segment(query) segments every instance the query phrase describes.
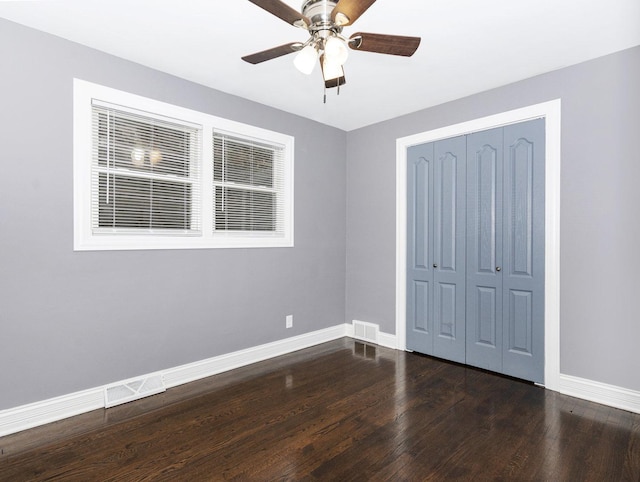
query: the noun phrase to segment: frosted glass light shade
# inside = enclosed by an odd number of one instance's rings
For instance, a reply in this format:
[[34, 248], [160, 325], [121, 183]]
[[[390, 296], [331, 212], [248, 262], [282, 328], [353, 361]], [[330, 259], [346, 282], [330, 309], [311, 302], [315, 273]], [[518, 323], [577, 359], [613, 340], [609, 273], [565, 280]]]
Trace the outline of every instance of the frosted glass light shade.
[[301, 72], [307, 75], [311, 74], [317, 62], [318, 57], [318, 53], [313, 45], [308, 45], [299, 52], [296, 56], [294, 60], [294, 64], [297, 69]]
[[326, 39], [324, 47], [324, 51], [325, 57], [330, 58], [332, 62], [336, 62], [340, 65], [343, 65], [346, 61], [348, 57], [348, 51], [347, 47], [343, 41], [337, 37], [331, 36]]

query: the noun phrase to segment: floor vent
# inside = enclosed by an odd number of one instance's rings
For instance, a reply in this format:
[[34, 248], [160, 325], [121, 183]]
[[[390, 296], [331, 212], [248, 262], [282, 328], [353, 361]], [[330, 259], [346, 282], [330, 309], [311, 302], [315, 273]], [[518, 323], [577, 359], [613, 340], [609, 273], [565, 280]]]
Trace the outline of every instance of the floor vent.
[[375, 324], [361, 321], [353, 320], [354, 338], [357, 339], [377, 344], [378, 342], [378, 334], [379, 326]]
[[159, 393], [166, 391], [166, 389], [161, 374], [155, 374], [140, 378], [131, 380], [114, 385], [105, 387], [105, 407], [108, 408]]

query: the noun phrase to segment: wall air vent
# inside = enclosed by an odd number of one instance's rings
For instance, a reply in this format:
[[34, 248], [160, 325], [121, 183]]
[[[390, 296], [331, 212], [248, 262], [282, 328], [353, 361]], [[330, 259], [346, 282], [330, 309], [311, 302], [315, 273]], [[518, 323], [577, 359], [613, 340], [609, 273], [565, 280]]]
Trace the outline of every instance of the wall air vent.
[[161, 374], [153, 374], [141, 378], [128, 380], [128, 381], [105, 387], [105, 407], [108, 408], [159, 393], [167, 391]]
[[378, 338], [379, 326], [376, 324], [354, 320], [353, 319], [353, 324], [354, 338], [360, 340], [378, 344]]

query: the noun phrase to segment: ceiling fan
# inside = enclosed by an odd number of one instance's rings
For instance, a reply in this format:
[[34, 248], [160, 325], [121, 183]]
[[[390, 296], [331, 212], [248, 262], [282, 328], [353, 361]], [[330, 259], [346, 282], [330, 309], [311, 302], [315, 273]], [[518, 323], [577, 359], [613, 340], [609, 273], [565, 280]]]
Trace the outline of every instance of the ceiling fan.
[[247, 63], [256, 64], [298, 51], [293, 63], [303, 73], [310, 75], [319, 59], [326, 88], [339, 87], [346, 83], [343, 66], [348, 56], [347, 46], [353, 50], [357, 50], [410, 57], [414, 55], [422, 38], [359, 32], [346, 39], [342, 34], [343, 27], [352, 25], [376, 0], [304, 0], [300, 13], [280, 0], [248, 0], [256, 5], [294, 26], [307, 30], [310, 36], [304, 43], [296, 42], [286, 44], [242, 57]]

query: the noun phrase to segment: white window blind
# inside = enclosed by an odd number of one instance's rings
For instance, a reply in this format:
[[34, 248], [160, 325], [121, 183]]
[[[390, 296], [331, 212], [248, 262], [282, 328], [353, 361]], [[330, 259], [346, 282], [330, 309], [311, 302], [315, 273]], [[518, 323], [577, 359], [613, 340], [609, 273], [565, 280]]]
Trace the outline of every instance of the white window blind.
[[200, 199], [201, 192], [199, 167], [201, 163], [200, 130], [194, 126], [129, 109], [125, 110], [102, 103], [93, 103], [92, 108], [92, 157], [91, 190], [92, 202], [91, 223], [93, 234], [112, 233], [191, 235], [201, 233]]
[[285, 146], [218, 131], [213, 132], [213, 178], [214, 192], [213, 229], [216, 234], [231, 233], [235, 236], [284, 236], [285, 228]]

